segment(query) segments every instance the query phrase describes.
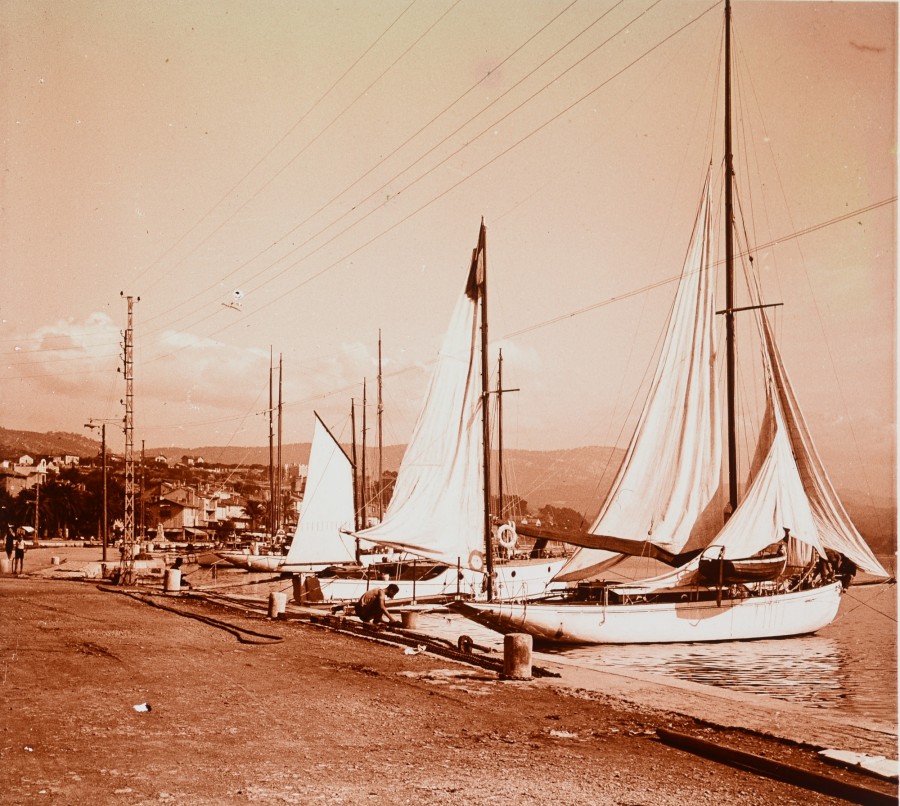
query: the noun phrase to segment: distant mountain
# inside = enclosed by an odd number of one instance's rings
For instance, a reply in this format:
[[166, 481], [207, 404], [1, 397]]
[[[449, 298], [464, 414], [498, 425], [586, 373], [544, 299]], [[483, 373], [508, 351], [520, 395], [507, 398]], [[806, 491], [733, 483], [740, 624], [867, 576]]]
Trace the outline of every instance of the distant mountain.
[[[594, 518], [624, 455], [623, 450], [598, 446], [591, 446], [572, 449], [547, 451], [504, 450], [504, 493], [520, 495], [534, 512], [545, 505], [571, 508], [590, 521]], [[67, 454], [87, 458], [97, 457], [101, 442], [82, 435], [62, 432], [38, 433], [0, 428], [0, 459], [15, 459], [25, 453], [35, 457]], [[867, 493], [842, 489], [840, 494], [847, 510], [860, 532], [878, 554], [894, 553], [896, 547], [897, 507], [895, 499], [872, 500]], [[268, 465], [269, 447], [230, 447], [204, 446], [191, 448], [173, 447], [145, 449], [148, 459], [162, 454], [171, 462], [178, 462], [185, 456], [202, 457], [205, 462], [233, 465]], [[287, 464], [307, 464], [309, 457], [310, 443], [293, 443], [282, 446], [282, 459]], [[406, 446], [392, 445], [383, 448], [383, 466], [386, 471], [397, 471]], [[374, 451], [367, 450], [368, 475], [376, 475], [377, 467]], [[344, 446], [349, 456], [350, 447]]]
[[70, 455], [82, 458], [94, 457], [100, 452], [101, 442], [82, 435], [64, 432], [53, 432], [45, 433], [13, 430], [0, 428], [0, 459], [16, 459], [25, 453], [35, 458], [46, 456]]

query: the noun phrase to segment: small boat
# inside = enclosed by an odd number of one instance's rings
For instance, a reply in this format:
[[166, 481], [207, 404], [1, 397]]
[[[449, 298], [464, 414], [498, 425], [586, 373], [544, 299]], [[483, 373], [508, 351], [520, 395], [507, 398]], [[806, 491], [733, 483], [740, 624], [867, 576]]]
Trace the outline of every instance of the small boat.
[[[781, 358], [753, 262], [753, 247], [742, 243], [749, 304], [739, 307], [734, 303], [735, 237], [753, 228], [740, 228], [735, 220], [730, 110], [731, 2], [725, 0], [725, 242], [726, 309], [716, 311], [710, 168], [704, 181], [693, 233], [669, 317], [656, 371], [625, 457], [598, 517], [587, 534], [560, 537], [579, 546], [555, 580], [568, 583], [566, 591], [516, 602], [465, 602], [455, 605], [466, 616], [501, 633], [525, 632], [543, 641], [576, 644], [683, 642], [761, 639], [813, 633], [834, 621], [842, 593], [858, 569], [875, 577], [889, 577], [849, 518], [818, 455]], [[735, 317], [739, 312], [751, 316], [764, 389], [761, 421], [742, 499], [737, 496], [741, 482], [736, 465]], [[631, 583], [607, 582], [603, 574], [630, 555], [651, 556], [671, 566], [664, 574]], [[717, 366], [725, 358], [728, 465], [726, 499], [722, 486], [723, 448]], [[726, 334], [724, 356], [717, 349], [716, 314], [724, 314]], [[780, 540], [777, 552], [768, 547]]]

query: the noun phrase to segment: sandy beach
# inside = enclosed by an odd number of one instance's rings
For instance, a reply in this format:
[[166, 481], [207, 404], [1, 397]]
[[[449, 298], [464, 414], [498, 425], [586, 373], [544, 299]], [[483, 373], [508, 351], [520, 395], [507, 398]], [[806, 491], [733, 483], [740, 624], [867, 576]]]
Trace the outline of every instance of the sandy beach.
[[[848, 723], [785, 704], [730, 694], [692, 684], [660, 686], [658, 680], [555, 664], [537, 653], [534, 660], [561, 676], [506, 682], [490, 671], [384, 641], [342, 634], [299, 620], [274, 619], [154, 590], [152, 598], [179, 612], [153, 607], [118, 587], [52, 577], [51, 555], [62, 558], [62, 569], [88, 550], [49, 547], [28, 551], [24, 576], [0, 576], [2, 631], [2, 730], [0, 776], [3, 803], [106, 804], [335, 803], [462, 804], [827, 804], [847, 801], [719, 763], [662, 743], [657, 732], [664, 728], [750, 752], [896, 797], [896, 784], [825, 764], [816, 757], [816, 747], [836, 747], [896, 757], [896, 730], [882, 725]], [[208, 619], [236, 627], [229, 632]]]

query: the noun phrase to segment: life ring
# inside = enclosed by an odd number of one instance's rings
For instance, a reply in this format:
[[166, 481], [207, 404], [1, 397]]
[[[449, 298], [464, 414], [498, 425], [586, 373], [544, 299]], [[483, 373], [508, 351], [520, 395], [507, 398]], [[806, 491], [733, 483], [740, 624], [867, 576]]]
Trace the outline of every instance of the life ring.
[[483, 553], [473, 549], [468, 558], [468, 567], [472, 570], [479, 572], [484, 568], [485, 560]]
[[507, 549], [511, 549], [516, 545], [517, 539], [517, 534], [513, 525], [506, 522], [497, 529], [497, 538], [499, 545]]

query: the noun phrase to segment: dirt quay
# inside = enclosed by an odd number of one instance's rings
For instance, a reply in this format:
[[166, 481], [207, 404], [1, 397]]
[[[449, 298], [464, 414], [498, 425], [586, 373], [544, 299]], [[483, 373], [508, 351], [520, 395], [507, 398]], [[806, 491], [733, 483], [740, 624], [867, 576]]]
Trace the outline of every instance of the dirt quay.
[[[2, 706], [0, 737], [0, 800], [5, 804], [232, 804], [255, 803], [320, 804], [590, 804], [824, 804], [844, 801], [713, 762], [664, 745], [656, 737], [657, 727], [688, 732], [783, 761], [808, 762], [809, 753], [791, 744], [736, 730], [723, 731], [689, 718], [588, 690], [547, 681], [506, 682], [494, 673], [399, 647], [339, 634], [307, 624], [271, 620], [190, 601], [178, 602], [184, 612], [209, 616], [281, 640], [250, 644], [204, 622], [153, 607], [98, 584], [26, 577], [0, 579]], [[866, 779], [866, 785], [891, 793], [893, 787]]]

